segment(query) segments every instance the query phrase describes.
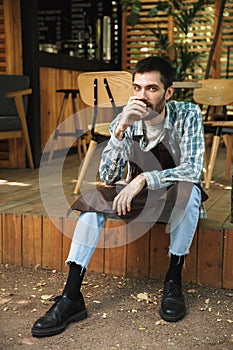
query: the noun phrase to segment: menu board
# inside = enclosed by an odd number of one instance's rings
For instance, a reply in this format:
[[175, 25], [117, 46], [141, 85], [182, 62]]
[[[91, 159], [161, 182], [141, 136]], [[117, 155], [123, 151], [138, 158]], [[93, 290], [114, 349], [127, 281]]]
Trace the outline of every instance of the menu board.
[[[52, 44], [57, 46], [59, 51], [61, 50], [65, 41], [66, 48], [70, 43], [84, 46], [84, 55], [87, 56], [88, 45], [95, 49], [95, 55], [98, 59], [102, 59], [108, 61], [112, 61], [112, 56], [111, 52], [115, 53], [119, 43], [114, 41], [114, 36], [116, 32], [116, 24], [117, 18], [113, 19], [116, 13], [116, 8], [120, 5], [110, 0], [39, 0], [38, 15], [39, 43]], [[108, 23], [110, 34], [106, 32], [105, 23]], [[103, 50], [106, 46], [106, 39], [107, 41], [107, 48], [103, 54]]]
[[87, 33], [95, 35], [97, 19], [102, 17], [105, 15], [111, 15], [111, 1], [105, 0], [56, 0], [39, 0], [38, 18], [39, 28], [39, 42], [51, 42], [55, 43], [62, 40], [77, 39], [81, 35], [79, 34]]
[[49, 1], [39, 0], [38, 18], [39, 36], [39, 42], [44, 43], [51, 43], [55, 44], [57, 42], [61, 41], [64, 34], [65, 33], [64, 29], [64, 19], [67, 15], [69, 18], [69, 12], [68, 14], [65, 6], [64, 8], [64, 0], [51, 0]]

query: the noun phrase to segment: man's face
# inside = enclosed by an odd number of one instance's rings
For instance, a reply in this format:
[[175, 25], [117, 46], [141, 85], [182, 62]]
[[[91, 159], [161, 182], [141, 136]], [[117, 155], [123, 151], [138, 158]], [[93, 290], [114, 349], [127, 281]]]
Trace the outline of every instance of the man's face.
[[160, 114], [165, 111], [165, 104], [168, 99], [172, 96], [173, 92], [173, 87], [170, 87], [165, 91], [164, 85], [161, 80], [160, 73], [156, 71], [144, 73], [136, 73], [135, 75], [133, 84], [134, 94], [136, 96], [140, 99], [145, 99], [151, 106], [153, 110]]

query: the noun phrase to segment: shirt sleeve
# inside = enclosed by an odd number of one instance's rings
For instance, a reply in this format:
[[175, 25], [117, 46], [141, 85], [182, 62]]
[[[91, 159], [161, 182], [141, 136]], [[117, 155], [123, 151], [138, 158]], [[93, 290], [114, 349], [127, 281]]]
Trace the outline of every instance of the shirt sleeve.
[[179, 132], [179, 142], [177, 146], [179, 148], [180, 156], [180, 162], [176, 167], [160, 171], [157, 170], [143, 173], [146, 179], [148, 188], [155, 189], [167, 187], [178, 181], [187, 181], [200, 184], [203, 167], [204, 155], [205, 147], [203, 125], [201, 111], [199, 107], [195, 105], [183, 114], [183, 124], [181, 129]]
[[100, 179], [107, 185], [111, 185], [115, 182], [121, 179], [124, 173], [131, 153], [132, 147], [132, 140], [127, 137], [127, 132], [125, 132], [125, 137], [121, 140], [117, 139], [114, 135], [114, 131], [116, 126], [118, 122], [119, 116], [112, 122], [110, 128], [110, 132], [111, 136], [109, 141], [107, 145], [104, 149], [102, 155], [99, 168]]

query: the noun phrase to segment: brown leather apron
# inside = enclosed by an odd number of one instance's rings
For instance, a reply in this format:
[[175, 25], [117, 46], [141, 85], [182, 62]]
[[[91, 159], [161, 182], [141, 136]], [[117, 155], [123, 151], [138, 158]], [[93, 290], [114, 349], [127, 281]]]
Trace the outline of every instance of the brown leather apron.
[[[71, 207], [71, 210], [77, 210], [83, 212], [100, 212], [108, 214], [112, 217], [122, 219], [127, 222], [129, 222], [136, 219], [141, 222], [168, 222], [172, 211], [175, 205], [179, 209], [184, 210], [188, 201], [194, 184], [189, 182], [178, 182], [171, 186], [164, 188], [155, 190], [151, 190], [145, 187], [143, 189], [132, 201], [131, 206], [131, 211], [123, 216], [118, 216], [118, 214], [112, 210], [113, 201], [115, 197], [126, 185], [117, 183], [111, 186], [104, 185], [96, 188], [84, 194], [75, 201]], [[139, 146], [139, 138], [134, 136], [134, 146], [133, 159], [130, 160], [130, 177], [132, 179], [142, 172], [157, 170], [163, 170], [176, 167], [176, 165], [174, 160], [170, 151], [168, 140], [165, 140], [148, 152], [142, 151]]]

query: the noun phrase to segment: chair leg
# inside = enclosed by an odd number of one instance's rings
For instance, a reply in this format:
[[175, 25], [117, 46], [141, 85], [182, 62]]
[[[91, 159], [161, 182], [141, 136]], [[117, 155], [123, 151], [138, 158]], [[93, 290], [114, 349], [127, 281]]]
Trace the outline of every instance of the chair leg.
[[82, 160], [82, 154], [81, 145], [81, 141], [79, 138], [77, 141], [77, 150], [78, 156], [80, 163]]
[[78, 177], [77, 183], [76, 185], [73, 193], [76, 194], [78, 194], [80, 190], [80, 187], [85, 176], [87, 170], [92, 158], [94, 152], [97, 146], [97, 142], [92, 140], [91, 140], [85, 157], [84, 160], [80, 173]]
[[16, 107], [17, 112], [19, 117], [21, 121], [23, 137], [25, 145], [27, 155], [30, 168], [33, 170], [34, 170], [34, 166], [31, 148], [27, 125], [25, 112], [23, 102], [22, 96], [15, 96], [14, 99]]
[[87, 142], [86, 141], [86, 137], [84, 136], [81, 140], [82, 145], [83, 149], [84, 156], [85, 154], [86, 156], [87, 150], [87, 145], [86, 147]]
[[231, 161], [232, 152], [233, 142], [233, 135], [229, 135], [229, 133], [226, 138], [226, 178], [229, 182], [230, 178]]
[[206, 151], [204, 154], [204, 160], [203, 173], [203, 177], [204, 183], [206, 183], [207, 173], [207, 160]]
[[[78, 109], [77, 94], [75, 93], [76, 94], [72, 94], [72, 103], [73, 111], [74, 115], [73, 116], [74, 129], [76, 132], [77, 128], [77, 121], [76, 119], [78, 115]], [[81, 142], [80, 138], [79, 137], [76, 142], [77, 148], [77, 149], [78, 156], [80, 163], [82, 159]]]
[[211, 150], [210, 156], [209, 163], [207, 171], [207, 173], [205, 187], [207, 189], [209, 189], [210, 185], [210, 180], [211, 182], [214, 167], [217, 155], [220, 140], [220, 136], [215, 135], [213, 138]]
[[[81, 146], [85, 156], [87, 152], [86, 141], [85, 135], [82, 135], [81, 137], [77, 139], [77, 147], [78, 155], [80, 162], [82, 159], [82, 155]], [[78, 106], [78, 101], [77, 94], [73, 95], [72, 94], [72, 99], [74, 115], [74, 125], [76, 131], [78, 127], [76, 117], [79, 109]], [[81, 119], [80, 122], [80, 129], [83, 130], [83, 127]]]

